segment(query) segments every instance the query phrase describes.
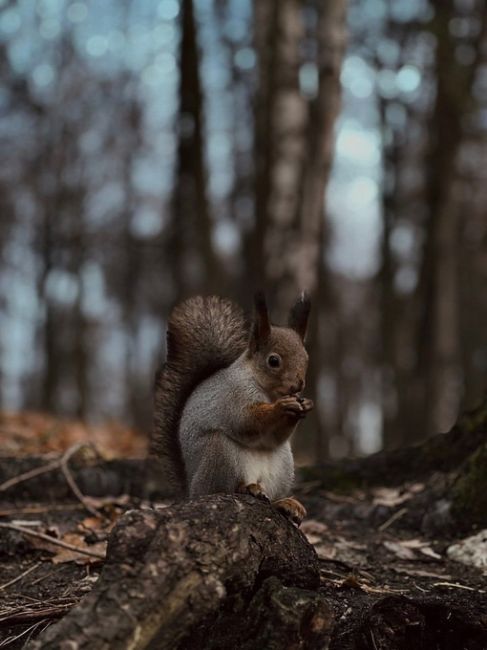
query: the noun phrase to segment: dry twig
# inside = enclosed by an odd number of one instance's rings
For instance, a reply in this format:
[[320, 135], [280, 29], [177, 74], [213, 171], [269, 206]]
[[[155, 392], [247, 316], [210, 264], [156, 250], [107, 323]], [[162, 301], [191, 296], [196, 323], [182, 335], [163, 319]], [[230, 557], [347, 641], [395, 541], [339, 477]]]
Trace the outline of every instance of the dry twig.
[[91, 505], [79, 489], [73, 477], [68, 464], [70, 459], [82, 448], [88, 447], [94, 450], [97, 456], [100, 456], [92, 442], [81, 442], [73, 445], [63, 454], [61, 458], [51, 462], [42, 467], [36, 468], [12, 478], [6, 481], [0, 485], [0, 492], [5, 491], [14, 486], [43, 474], [53, 471], [60, 468], [70, 488], [76, 497], [90, 514], [99, 517], [100, 515], [99, 511]]
[[[43, 621], [38, 621], [24, 630], [18, 634], [13, 636], [9, 636], [0, 642], [0, 648], [6, 647], [8, 645], [21, 638], [30, 632], [32, 634], [34, 630], [42, 625]], [[27, 640], [29, 639], [31, 635], [30, 635]]]
[[379, 526], [378, 530], [382, 532], [386, 530], [391, 525], [396, 521], [406, 514], [409, 510], [406, 508], [402, 508], [396, 512], [390, 517], [382, 524]]
[[73, 600], [68, 602], [41, 608], [14, 608], [0, 613], [0, 626], [14, 624], [31, 621], [62, 616], [78, 602]]
[[100, 512], [95, 508], [89, 504], [86, 498], [79, 489], [72, 475], [68, 465], [70, 458], [81, 448], [87, 446], [87, 444], [92, 447], [91, 443], [78, 443], [67, 450], [60, 460], [60, 467], [67, 482], [72, 491], [88, 512], [96, 517], [100, 517]]
[[82, 554], [105, 560], [105, 555], [73, 545], [45, 534], [22, 527], [7, 523], [0, 523], [0, 528], [8, 529], [49, 542], [50, 543], [76, 552]]
[[6, 481], [0, 485], [0, 492], [5, 491], [14, 486], [43, 474], [54, 470], [60, 467], [61, 460], [57, 459], [41, 467], [39, 467], [23, 473]]
[[434, 587], [447, 587], [461, 589], [474, 592], [481, 593], [487, 593], [483, 590], [468, 586], [457, 583], [447, 582], [438, 582], [433, 584]]
[[1, 585], [0, 586], [0, 591], [3, 590], [19, 581], [24, 577], [33, 571], [37, 568], [43, 563], [39, 562], [34, 565], [30, 567], [22, 573], [13, 579]]

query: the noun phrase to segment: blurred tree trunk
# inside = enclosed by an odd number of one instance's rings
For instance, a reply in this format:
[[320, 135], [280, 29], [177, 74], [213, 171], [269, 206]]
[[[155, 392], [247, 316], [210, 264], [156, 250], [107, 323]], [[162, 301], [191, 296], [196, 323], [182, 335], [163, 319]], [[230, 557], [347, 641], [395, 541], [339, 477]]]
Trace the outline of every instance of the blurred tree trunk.
[[[255, 40], [259, 69], [259, 85], [255, 103], [256, 207], [256, 225], [254, 233], [253, 262], [255, 266], [254, 278], [258, 287], [265, 278], [267, 291], [271, 295], [273, 315], [276, 320], [283, 322], [291, 305], [302, 290], [312, 293], [314, 307], [309, 336], [311, 355], [309, 378], [310, 393], [316, 398], [316, 388], [319, 382], [320, 350], [320, 329], [325, 326], [327, 289], [325, 279], [324, 249], [326, 241], [325, 218], [325, 190], [331, 166], [334, 141], [334, 125], [340, 106], [340, 70], [345, 48], [345, 28], [346, 0], [316, 4], [317, 20], [313, 38], [316, 42], [318, 82], [316, 97], [309, 103], [301, 93], [299, 81], [304, 35], [303, 1], [295, 0], [260, 0], [254, 3], [255, 19]], [[322, 429], [319, 411], [315, 409], [306, 429], [314, 432], [316, 448], [321, 458], [327, 456], [327, 444]]]
[[472, 100], [472, 86], [478, 67], [487, 24], [485, 2], [482, 3], [481, 26], [474, 44], [475, 59], [469, 67], [463, 66], [456, 57], [455, 42], [449, 27], [455, 9], [453, 1], [447, 3], [436, 1], [434, 27], [437, 39], [436, 62], [437, 92], [430, 124], [430, 150], [427, 162], [428, 180], [427, 197], [429, 210], [417, 296], [420, 312], [417, 345], [418, 351], [414, 398], [418, 420], [411, 430], [411, 440], [415, 439], [422, 434], [447, 428], [454, 420], [461, 396], [460, 389], [459, 305], [458, 268], [459, 226], [457, 206], [455, 200], [457, 155], [462, 142], [464, 121]]
[[396, 199], [398, 187], [399, 148], [394, 131], [387, 125], [386, 112], [388, 100], [379, 96], [379, 109], [382, 137], [382, 167], [383, 173], [381, 195], [382, 230], [380, 248], [381, 263], [378, 276], [380, 300], [380, 339], [378, 347], [381, 368], [382, 426], [383, 445], [387, 450], [400, 445], [400, 430], [397, 416], [399, 395], [398, 384], [399, 369], [396, 355], [398, 316], [399, 306], [394, 287], [395, 265], [391, 248], [391, 236], [397, 211]]
[[335, 123], [341, 107], [341, 94], [340, 73], [346, 46], [346, 0], [332, 0], [325, 3], [317, 2], [316, 9], [318, 14], [316, 33], [318, 85], [317, 96], [309, 104], [307, 131], [307, 147], [300, 186], [301, 190], [301, 203], [299, 209], [299, 249], [296, 258], [296, 269], [293, 274], [295, 286], [290, 292], [303, 288], [313, 292], [323, 278], [325, 269], [323, 253], [326, 244], [327, 232], [325, 225], [325, 191], [332, 165], [335, 139], [334, 135]]
[[212, 237], [212, 226], [209, 203], [207, 195], [204, 147], [203, 98], [201, 87], [196, 25], [192, 0], [182, 0], [181, 21], [179, 105], [177, 119], [177, 131], [178, 135], [176, 173], [172, 202], [172, 221], [169, 238], [168, 253], [174, 273], [174, 286], [179, 296], [206, 291], [217, 292], [222, 276], [218, 258], [213, 246]]
[[63, 210], [65, 197], [61, 181], [62, 171], [65, 163], [64, 150], [60, 143], [63, 136], [63, 128], [49, 119], [44, 128], [39, 128], [39, 132], [43, 135], [45, 145], [39, 152], [32, 164], [31, 170], [35, 199], [40, 207], [41, 213], [40, 222], [35, 228], [35, 250], [39, 260], [39, 270], [37, 284], [37, 289], [43, 316], [42, 322], [38, 326], [37, 336], [39, 341], [42, 357], [40, 377], [40, 388], [38, 398], [34, 400], [41, 409], [50, 412], [59, 412], [59, 394], [62, 378], [62, 342], [59, 329], [59, 311], [56, 307], [49, 284], [59, 260], [60, 248], [59, 244], [58, 219]]
[[39, 235], [39, 254], [41, 262], [41, 267], [38, 286], [40, 299], [44, 312], [41, 334], [41, 343], [43, 356], [40, 401], [40, 407], [44, 410], [50, 412], [56, 412], [57, 395], [60, 365], [57, 352], [58, 348], [56, 344], [57, 338], [55, 309], [48, 291], [48, 280], [53, 267], [53, 249], [52, 216], [49, 205], [44, 207]]
[[[0, 182], [0, 214], [2, 217], [0, 220], [0, 277], [3, 276], [7, 267], [5, 252], [9, 239], [11, 229], [17, 217], [14, 206], [11, 203], [7, 186], [6, 188], [3, 182]], [[0, 333], [0, 410], [4, 408], [4, 397], [6, 389], [6, 373], [3, 371], [6, 340]], [[8, 304], [7, 296], [4, 292], [0, 292], [0, 332], [5, 332], [4, 318], [7, 314]], [[2, 53], [0, 48], [0, 67], [2, 59]]]
[[318, 82], [317, 95], [309, 104], [301, 92], [299, 81], [304, 35], [303, 2], [296, 0], [255, 2], [256, 46], [259, 64], [259, 86], [256, 98], [255, 146], [256, 150], [256, 203], [255, 258], [273, 294], [276, 317], [283, 317], [300, 290], [314, 291], [318, 284], [319, 254], [324, 244], [324, 195], [332, 160], [334, 123], [340, 107], [340, 86], [339, 77], [345, 46], [345, 0], [317, 4], [317, 21], [313, 37], [316, 42]]
[[120, 288], [120, 295], [125, 331], [125, 357], [124, 362], [126, 405], [126, 416], [135, 424], [140, 425], [144, 420], [144, 414], [140, 410], [147, 406], [141, 398], [139, 387], [137, 361], [137, 334], [142, 312], [139, 308], [140, 279], [143, 275], [143, 259], [137, 238], [134, 234], [134, 224], [136, 216], [137, 197], [134, 185], [134, 167], [137, 156], [140, 152], [141, 140], [142, 111], [137, 100], [133, 98], [127, 103], [126, 120], [126, 135], [122, 144], [122, 173], [124, 193], [124, 204], [121, 216], [122, 228], [122, 255], [117, 261], [121, 265], [120, 272], [122, 279], [122, 284]]
[[74, 415], [83, 420], [88, 416], [89, 410], [91, 357], [90, 352], [90, 325], [89, 320], [85, 313], [86, 301], [86, 290], [83, 269], [86, 253], [86, 234], [84, 228], [84, 218], [82, 207], [77, 218], [78, 223], [75, 227], [74, 242], [74, 249], [75, 265], [73, 270], [77, 280], [77, 297], [74, 309], [74, 337], [72, 357], [72, 368], [77, 401]]
[[[274, 296], [273, 309], [276, 318], [282, 322], [298, 292], [298, 263], [300, 252], [299, 240], [301, 233], [300, 208], [303, 174], [307, 151], [306, 132], [308, 123], [307, 104], [300, 91], [299, 72], [302, 63], [300, 50], [304, 36], [302, 4], [299, 0], [274, 0], [273, 5], [275, 24], [272, 79], [270, 81], [273, 86], [268, 97], [268, 106], [270, 126], [269, 141], [271, 155], [268, 192], [266, 199], [266, 226], [263, 240], [265, 277]], [[312, 288], [301, 285], [300, 289]]]
[[273, 159], [272, 150], [272, 114], [271, 109], [272, 99], [275, 89], [275, 71], [277, 63], [276, 53], [277, 25], [277, 0], [254, 0], [254, 45], [257, 57], [258, 84], [254, 102], [254, 149], [255, 167], [254, 184], [255, 206], [255, 225], [253, 230], [250, 234], [250, 242], [246, 247], [252, 253], [248, 258], [248, 264], [247, 271], [250, 275], [253, 288], [261, 288], [265, 283], [265, 250], [264, 241], [268, 219], [268, 200], [271, 182], [270, 177]]
[[325, 192], [331, 169], [334, 147], [334, 129], [341, 105], [340, 73], [346, 45], [346, 0], [332, 0], [326, 3], [318, 2], [317, 39], [318, 90], [316, 96], [310, 103], [307, 136], [307, 151], [302, 180], [302, 197], [300, 209], [299, 247], [296, 257], [297, 266], [293, 284], [289, 283], [288, 291], [295, 294], [304, 288], [313, 294], [314, 309], [311, 318], [309, 334], [310, 361], [308, 381], [316, 407], [307, 420], [307, 428], [314, 436], [317, 461], [329, 456], [329, 442], [319, 407], [320, 400], [318, 393], [323, 356], [321, 331], [326, 328], [333, 301], [332, 290], [328, 282], [325, 255], [328, 234], [325, 218]]
[[[243, 70], [238, 63], [239, 53], [243, 48], [252, 44], [257, 26], [252, 30], [251, 35], [237, 41], [225, 27], [232, 18], [232, 5], [225, 0], [216, 0], [215, 8], [225, 56], [229, 72], [225, 91], [231, 99], [230, 115], [231, 119], [228, 137], [231, 148], [233, 163], [232, 186], [223, 208], [229, 221], [240, 235], [240, 250], [238, 255], [226, 253], [226, 269], [229, 273], [227, 284], [224, 288], [224, 293], [245, 307], [250, 306], [252, 297], [251, 286], [257, 286], [255, 268], [252, 231], [254, 212], [252, 208], [254, 199], [254, 182], [255, 161], [252, 145], [248, 147], [248, 136], [252, 131], [253, 108], [249, 77], [253, 71]], [[253, 24], [253, 17], [248, 17], [249, 27]]]
[[[487, 318], [487, 305], [478, 299], [484, 292], [487, 285], [487, 221], [485, 217], [485, 208], [482, 191], [472, 183], [465, 192], [460, 209], [462, 214], [469, 214], [469, 221], [462, 220], [460, 268], [461, 305], [460, 320], [464, 390], [462, 409], [473, 409], [486, 394], [487, 388], [486, 380], [487, 360], [487, 333], [485, 325]], [[476, 131], [473, 136], [476, 146], [482, 134]], [[487, 142], [482, 145], [482, 156], [487, 154]], [[484, 171], [481, 170], [480, 183], [485, 183]]]

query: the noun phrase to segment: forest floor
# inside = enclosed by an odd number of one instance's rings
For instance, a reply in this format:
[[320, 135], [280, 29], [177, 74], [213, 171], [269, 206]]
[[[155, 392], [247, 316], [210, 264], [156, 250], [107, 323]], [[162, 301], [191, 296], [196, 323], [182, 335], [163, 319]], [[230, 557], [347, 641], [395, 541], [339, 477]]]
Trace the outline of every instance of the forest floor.
[[[467, 535], [453, 526], [445, 525], [441, 502], [433, 499], [438, 489], [431, 490], [431, 482], [441, 483], [443, 477], [439, 475], [427, 482], [405, 482], [399, 485], [355, 489], [346, 494], [322, 488], [318, 480], [299, 481], [294, 494], [306, 505], [308, 515], [300, 528], [319, 557], [320, 592], [332, 607], [335, 619], [330, 648], [337, 650], [357, 648], [380, 650], [387, 648], [435, 648], [449, 650], [487, 650], [487, 566], [473, 567], [451, 559], [449, 549]], [[47, 498], [39, 483], [32, 493], [18, 490], [56, 473], [68, 484], [73, 479], [72, 460], [81, 450], [82, 443], [77, 439], [71, 455], [64, 453], [64, 464], [52, 453], [36, 457], [34, 472], [23, 465], [12, 467], [12, 444], [6, 445], [9, 467], [7, 472], [0, 456], [0, 566], [0, 648], [20, 648], [70, 611], [93, 587], [101, 572], [109, 533], [124, 512], [130, 509], [164, 509], [171, 501], [161, 500], [153, 501], [123, 494], [113, 497], [87, 497], [71, 489], [71, 498]], [[36, 476], [36, 468], [52, 469]], [[16, 456], [31, 449], [15, 448]], [[2, 426], [2, 436], [5, 440], [8, 427]], [[130, 455], [134, 451], [128, 443], [125, 450]], [[138, 438], [135, 446], [139, 452], [142, 444]], [[10, 422], [11, 432], [15, 430], [14, 422]]]

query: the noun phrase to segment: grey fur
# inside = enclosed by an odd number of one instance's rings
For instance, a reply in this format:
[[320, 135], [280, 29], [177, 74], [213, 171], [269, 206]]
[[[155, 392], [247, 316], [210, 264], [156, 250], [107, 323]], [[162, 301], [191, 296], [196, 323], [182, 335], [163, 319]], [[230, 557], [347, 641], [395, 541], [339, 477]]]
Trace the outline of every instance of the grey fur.
[[167, 336], [167, 359], [156, 374], [154, 401], [154, 420], [151, 450], [153, 455], [157, 456], [169, 481], [177, 491], [183, 493], [187, 491], [187, 480], [177, 434], [179, 422], [185, 403], [196, 386], [207, 377], [222, 368], [228, 367], [242, 352], [247, 346], [248, 334], [241, 309], [231, 301], [215, 296], [204, 297], [195, 296], [176, 306], [170, 315]]
[[246, 420], [243, 411], [253, 403], [271, 402], [256, 382], [244, 352], [232, 365], [214, 374], [197, 386], [184, 407], [179, 428], [179, 438], [187, 477], [190, 497], [219, 491], [234, 492], [240, 484], [260, 483], [269, 499], [277, 499], [288, 494], [294, 479], [293, 459], [289, 439], [277, 445], [272, 438], [268, 436], [251, 443], [240, 427]]
[[[153, 448], [170, 480], [184, 492], [192, 496], [221, 492], [234, 492], [242, 484], [258, 483], [270, 499], [277, 499], [288, 495], [294, 479], [293, 459], [289, 439], [298, 421], [312, 406], [312, 402], [296, 397], [303, 390], [308, 358], [299, 330], [270, 326], [264, 299], [256, 300], [256, 315], [250, 336], [240, 308], [230, 301], [215, 296], [205, 297], [198, 296], [183, 302], [174, 309], [169, 319], [167, 360], [156, 375]], [[272, 368], [269, 355], [279, 358], [280, 364]]]

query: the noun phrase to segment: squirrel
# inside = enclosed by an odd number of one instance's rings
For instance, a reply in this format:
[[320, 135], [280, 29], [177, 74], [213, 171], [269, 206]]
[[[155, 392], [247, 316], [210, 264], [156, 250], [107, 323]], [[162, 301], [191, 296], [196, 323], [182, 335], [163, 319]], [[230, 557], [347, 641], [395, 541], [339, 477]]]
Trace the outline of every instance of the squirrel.
[[309, 358], [304, 345], [311, 302], [304, 293], [290, 310], [288, 328], [271, 325], [264, 296], [260, 293], [255, 296], [255, 315], [249, 331], [241, 309], [231, 301], [215, 296], [190, 298], [175, 307], [169, 316], [167, 332], [167, 360], [156, 374], [154, 416], [153, 452], [163, 460], [172, 479], [191, 497], [220, 492], [244, 492], [272, 501], [275, 506], [299, 524], [305, 514], [304, 506], [288, 495], [294, 480], [294, 467], [290, 438], [298, 423], [313, 407], [312, 400], [301, 397]]

